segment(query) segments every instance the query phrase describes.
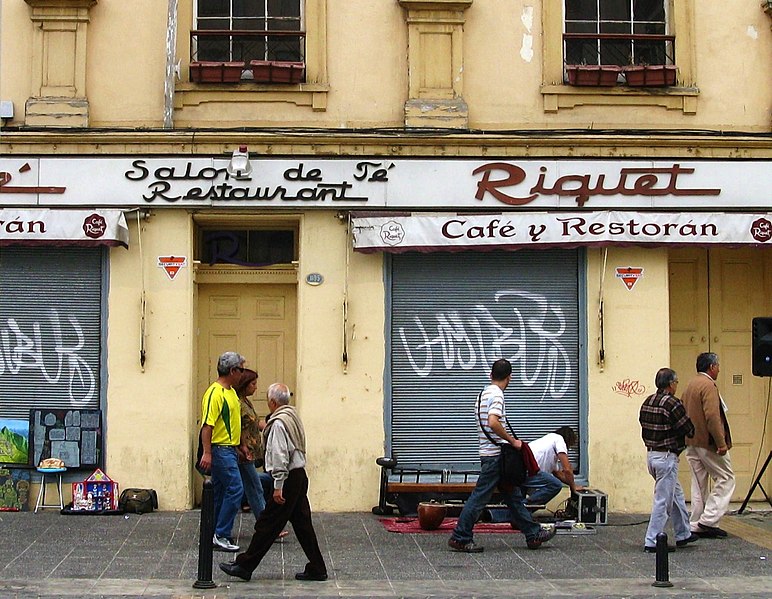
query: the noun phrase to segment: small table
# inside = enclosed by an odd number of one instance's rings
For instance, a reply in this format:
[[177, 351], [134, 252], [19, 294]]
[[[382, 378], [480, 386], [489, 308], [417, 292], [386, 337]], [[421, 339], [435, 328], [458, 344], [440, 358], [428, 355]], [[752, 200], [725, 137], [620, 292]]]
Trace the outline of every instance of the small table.
[[[39, 509], [52, 508], [63, 509], [62, 480], [62, 473], [66, 472], [67, 468], [44, 468], [38, 467], [37, 471], [42, 474], [41, 479], [40, 488], [35, 509], [35, 514]], [[46, 477], [56, 475], [56, 480], [51, 482], [55, 482], [57, 486], [59, 503], [57, 504], [46, 504], [46, 486], [49, 482]]]

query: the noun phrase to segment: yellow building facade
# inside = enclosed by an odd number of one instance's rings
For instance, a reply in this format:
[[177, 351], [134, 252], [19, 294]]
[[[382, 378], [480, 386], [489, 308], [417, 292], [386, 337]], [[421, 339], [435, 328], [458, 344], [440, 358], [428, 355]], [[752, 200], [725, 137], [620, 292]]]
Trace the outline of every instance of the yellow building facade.
[[[477, 467], [474, 401], [496, 357], [510, 357], [516, 372], [506, 400], [517, 430], [527, 441], [567, 423], [579, 431], [580, 447], [571, 453], [579, 478], [609, 494], [610, 510], [648, 511], [651, 488], [637, 414], [659, 367], [672, 366], [684, 382], [694, 375], [694, 360], [701, 351], [718, 352], [722, 367], [719, 385], [733, 429], [737, 500], [742, 500], [770, 449], [769, 375], [753, 376], [752, 320], [772, 316], [772, 133], [772, 15], [756, 2], [733, 6], [693, 0], [650, 2], [650, 11], [577, 12], [562, 1], [428, 0], [255, 2], [252, 13], [207, 0], [117, 3], [95, 0], [27, 0], [2, 3], [0, 20], [0, 271], [0, 422], [30, 420], [29, 441], [33, 458], [58, 449], [85, 465], [90, 455], [122, 487], [155, 487], [163, 510], [195, 506], [202, 480], [193, 468], [202, 393], [214, 377], [218, 353], [238, 350], [259, 373], [258, 405], [275, 379], [288, 383], [307, 430], [311, 505], [322, 511], [368, 510], [379, 502], [379, 456], [389, 456], [428, 483], [458, 480]], [[49, 438], [34, 413], [100, 410], [102, 427], [94, 439]], [[233, 171], [243, 146], [249, 171]]]

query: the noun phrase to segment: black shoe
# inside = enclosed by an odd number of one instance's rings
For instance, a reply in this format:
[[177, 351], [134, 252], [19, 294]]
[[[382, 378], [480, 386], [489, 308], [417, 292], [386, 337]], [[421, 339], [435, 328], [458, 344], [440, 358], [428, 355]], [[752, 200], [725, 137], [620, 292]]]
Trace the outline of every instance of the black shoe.
[[688, 538], [676, 541], [676, 547], [680, 548], [684, 547], [691, 543], [695, 542], [700, 539], [698, 534], [692, 533]]
[[234, 562], [224, 562], [218, 564], [221, 570], [230, 576], [236, 577], [248, 582], [251, 578], [251, 572], [239, 565]]
[[451, 550], [456, 552], [471, 553], [480, 553], [484, 551], [484, 548], [475, 544], [474, 542], [463, 543], [452, 538], [448, 540], [448, 544]]
[[724, 538], [728, 536], [728, 533], [722, 529], [718, 527], [714, 527], [705, 525], [698, 523], [698, 529], [700, 529], [696, 532], [700, 537], [709, 538]]
[[[649, 553], [656, 553], [656, 547], [648, 546], [644, 546], [644, 552]], [[667, 546], [667, 551], [668, 553], [675, 552], [675, 547], [671, 546]]]
[[303, 571], [295, 574], [295, 579], [301, 581], [327, 581], [328, 577], [327, 573], [316, 573]]

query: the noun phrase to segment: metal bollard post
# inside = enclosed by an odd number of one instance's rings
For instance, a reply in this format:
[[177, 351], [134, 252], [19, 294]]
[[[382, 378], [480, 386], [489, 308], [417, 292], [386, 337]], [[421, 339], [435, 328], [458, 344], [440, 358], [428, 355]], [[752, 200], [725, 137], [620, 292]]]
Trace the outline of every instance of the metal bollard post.
[[673, 585], [669, 580], [668, 553], [668, 546], [667, 542], [668, 538], [666, 533], [659, 533], [656, 537], [656, 579], [652, 586], [659, 587], [672, 587]]
[[213, 486], [211, 480], [207, 478], [203, 485], [201, 508], [200, 525], [199, 552], [197, 580], [192, 586], [198, 589], [207, 589], [216, 588], [217, 585], [213, 582], [212, 577], [213, 544], [214, 524], [214, 507]]

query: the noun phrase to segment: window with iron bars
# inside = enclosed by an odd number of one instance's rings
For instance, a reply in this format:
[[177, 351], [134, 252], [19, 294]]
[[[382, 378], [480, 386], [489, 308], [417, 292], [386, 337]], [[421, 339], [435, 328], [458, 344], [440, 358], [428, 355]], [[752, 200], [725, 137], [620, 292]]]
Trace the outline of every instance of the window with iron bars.
[[564, 65], [665, 65], [674, 63], [674, 36], [668, 35], [668, 18], [669, 4], [667, 0], [564, 0]]
[[303, 0], [197, 0], [195, 21], [196, 29], [191, 32], [191, 61], [244, 62], [259, 61], [305, 62], [305, 33], [303, 25]]

